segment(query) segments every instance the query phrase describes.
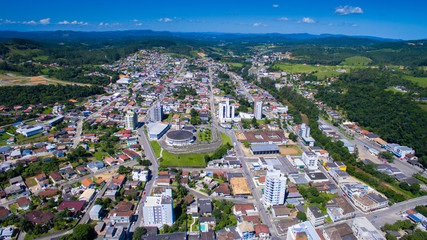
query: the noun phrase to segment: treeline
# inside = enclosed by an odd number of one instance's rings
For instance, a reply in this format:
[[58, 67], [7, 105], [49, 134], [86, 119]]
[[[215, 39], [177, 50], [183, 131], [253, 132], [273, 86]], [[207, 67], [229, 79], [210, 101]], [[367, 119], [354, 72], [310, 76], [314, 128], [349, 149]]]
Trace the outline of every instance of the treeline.
[[41, 104], [45, 105], [50, 104], [57, 102], [65, 102], [71, 99], [77, 99], [86, 97], [91, 96], [97, 94], [101, 94], [105, 93], [104, 89], [100, 87], [92, 86], [91, 87], [72, 85], [37, 85], [35, 86], [6, 86], [0, 87], [0, 105], [4, 105], [10, 108], [14, 106], [19, 105], [26, 106], [34, 104]]
[[301, 112], [309, 117], [309, 125], [311, 129], [311, 135], [316, 140], [315, 145], [321, 147], [330, 153], [330, 156], [335, 160], [344, 162], [347, 166], [347, 172], [351, 175], [363, 181], [383, 194], [392, 202], [400, 202], [405, 200], [404, 196], [383, 183], [384, 182], [392, 185], [397, 188], [394, 179], [385, 174], [383, 174], [357, 160], [357, 154], [350, 154], [348, 150], [341, 141], [333, 141], [320, 131], [317, 120], [319, 115], [319, 113], [317, 106], [309, 100], [303, 97], [294, 90], [288, 87], [281, 88], [279, 92], [275, 87], [272, 80], [265, 79], [260, 83], [256, 83], [262, 88], [270, 92], [277, 100], [281, 101], [286, 100], [291, 103], [290, 109], [294, 109]]
[[408, 146], [414, 148], [422, 163], [427, 167], [427, 160], [425, 156], [427, 153], [426, 145], [427, 147], [427, 112], [421, 109], [411, 98], [411, 92], [403, 94], [399, 93], [393, 93], [384, 90], [395, 77], [398, 82], [398, 76], [390, 74], [382, 70], [364, 69], [360, 69], [341, 76], [339, 81], [326, 88], [320, 88], [316, 97], [326, 103], [331, 107], [337, 109], [341, 109], [345, 111], [349, 120], [356, 122], [367, 129], [379, 135], [386, 141]]

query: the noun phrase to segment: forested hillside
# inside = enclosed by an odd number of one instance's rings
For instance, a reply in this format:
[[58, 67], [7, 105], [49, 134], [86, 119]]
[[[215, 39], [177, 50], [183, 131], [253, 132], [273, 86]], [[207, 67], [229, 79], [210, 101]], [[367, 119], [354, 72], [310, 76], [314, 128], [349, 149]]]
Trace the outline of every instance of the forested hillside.
[[104, 89], [100, 87], [89, 87], [73, 85], [68, 85], [64, 86], [60, 85], [37, 85], [35, 86], [4, 86], [0, 87], [0, 105], [4, 105], [10, 108], [17, 105], [27, 106], [33, 104], [35, 105], [40, 103], [45, 105], [50, 104], [57, 102], [65, 102], [71, 99], [77, 99], [90, 96], [97, 94], [104, 94]]
[[357, 122], [362, 126], [381, 136], [384, 140], [409, 146], [414, 148], [418, 156], [422, 156], [427, 154], [427, 120], [427, 112], [421, 109], [413, 99], [420, 94], [425, 95], [426, 90], [418, 87], [412, 88], [406, 93], [395, 93], [388, 91], [384, 91], [387, 87], [396, 85], [405, 81], [399, 75], [393, 74], [386, 70], [362, 69], [341, 76], [339, 81], [335, 82], [329, 87], [322, 87], [316, 96], [319, 100], [323, 101], [333, 108], [344, 110], [349, 120]]

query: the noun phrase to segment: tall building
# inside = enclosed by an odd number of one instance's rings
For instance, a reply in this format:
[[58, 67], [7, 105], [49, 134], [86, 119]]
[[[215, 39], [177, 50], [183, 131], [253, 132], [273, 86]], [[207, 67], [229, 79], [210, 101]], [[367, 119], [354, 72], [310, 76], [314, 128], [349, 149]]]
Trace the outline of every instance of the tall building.
[[219, 121], [222, 122], [233, 121], [235, 114], [235, 105], [229, 103], [229, 99], [227, 98], [225, 102], [221, 102], [219, 105], [219, 112], [218, 117], [219, 115]]
[[132, 130], [136, 129], [137, 125], [137, 114], [135, 112], [131, 111], [127, 111], [127, 113], [125, 117], [125, 125], [126, 129], [131, 130]]
[[275, 169], [271, 166], [268, 166], [268, 170], [266, 175], [264, 192], [263, 197], [264, 203], [270, 205], [283, 205], [285, 201], [286, 188], [287, 178], [280, 171]]
[[262, 118], [262, 113], [263, 103], [260, 99], [256, 99], [254, 105], [254, 115], [257, 120], [261, 120]]
[[144, 226], [155, 226], [160, 227], [166, 224], [170, 226], [174, 223], [173, 216], [173, 201], [171, 197], [150, 196], [147, 197], [143, 207]]
[[162, 121], [163, 113], [163, 109], [160, 103], [158, 101], [155, 106], [152, 108], [151, 113], [151, 121], [154, 122], [160, 122]]

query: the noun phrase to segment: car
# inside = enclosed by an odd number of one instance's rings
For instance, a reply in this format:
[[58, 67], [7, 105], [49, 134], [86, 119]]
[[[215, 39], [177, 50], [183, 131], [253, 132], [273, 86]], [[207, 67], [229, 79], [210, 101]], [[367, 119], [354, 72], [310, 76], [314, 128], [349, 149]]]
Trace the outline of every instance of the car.
[[144, 195], [147, 193], [144, 191], [143, 194]]

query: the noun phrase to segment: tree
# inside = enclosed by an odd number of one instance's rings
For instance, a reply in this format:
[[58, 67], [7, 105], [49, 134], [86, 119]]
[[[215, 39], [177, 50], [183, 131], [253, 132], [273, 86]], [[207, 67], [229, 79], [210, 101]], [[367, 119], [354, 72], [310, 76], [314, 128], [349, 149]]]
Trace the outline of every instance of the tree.
[[394, 157], [393, 153], [392, 153], [388, 151], [384, 151], [379, 153], [379, 157], [385, 159], [389, 162], [393, 162], [393, 157]]
[[146, 234], [147, 233], [147, 229], [143, 227], [137, 227], [135, 230], [134, 234], [133, 235], [133, 240], [140, 240], [142, 236]]
[[306, 221], [307, 219], [306, 213], [299, 211], [298, 212], [296, 217], [302, 221]]
[[292, 132], [290, 132], [289, 135], [289, 139], [290, 139], [294, 142], [298, 141], [297, 140], [297, 135], [296, 135]]
[[73, 229], [72, 238], [78, 240], [91, 240], [95, 239], [97, 235], [93, 228], [90, 225], [86, 224], [79, 224]]
[[249, 148], [250, 144], [248, 141], [244, 141], [243, 143], [246, 148]]
[[415, 183], [411, 185], [410, 191], [415, 195], [419, 193], [420, 189], [420, 184], [416, 183]]

